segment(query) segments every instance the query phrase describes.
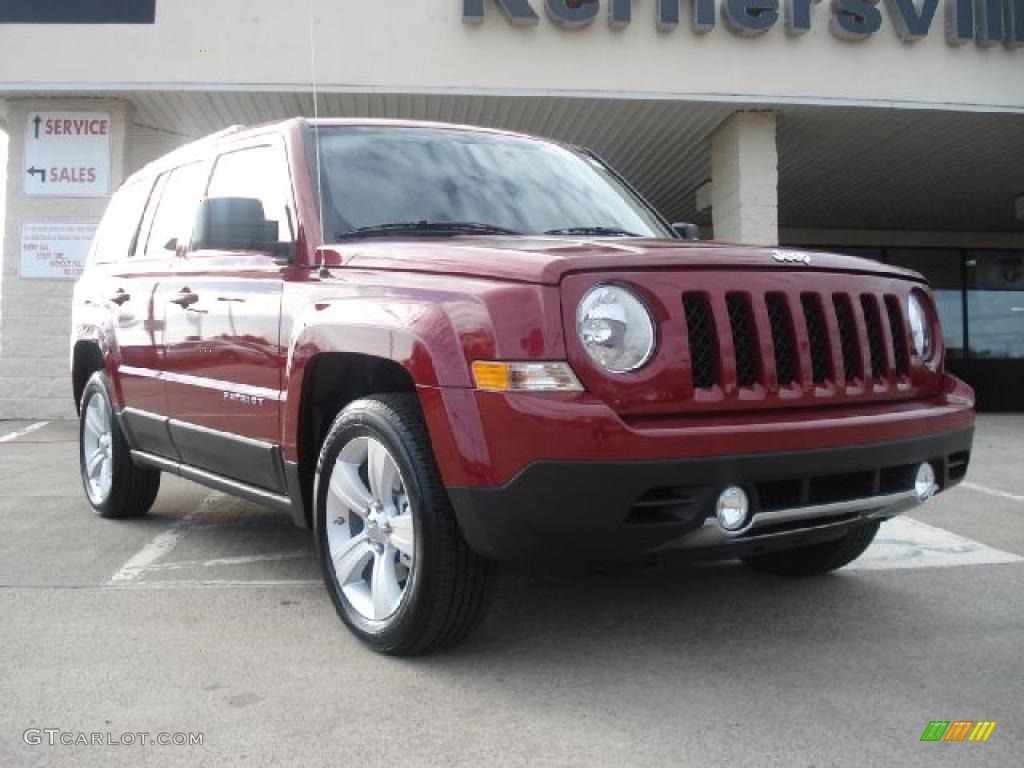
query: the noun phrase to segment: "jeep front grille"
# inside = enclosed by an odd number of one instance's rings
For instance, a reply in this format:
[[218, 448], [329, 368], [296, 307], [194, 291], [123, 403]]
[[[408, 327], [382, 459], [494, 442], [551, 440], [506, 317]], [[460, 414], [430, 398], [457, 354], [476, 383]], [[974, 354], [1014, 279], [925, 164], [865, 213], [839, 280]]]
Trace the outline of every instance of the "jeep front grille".
[[[692, 383], [694, 390], [772, 388], [800, 385], [805, 375], [812, 386], [839, 390], [847, 386], [905, 379], [909, 373], [907, 331], [901, 299], [898, 295], [850, 292], [812, 292], [790, 293], [779, 291], [753, 292], [727, 291], [718, 296], [704, 292], [686, 292], [683, 297], [686, 334], [690, 355]], [[763, 329], [758, 327], [758, 307], [764, 307]], [[723, 336], [731, 340], [731, 346], [718, 343]], [[880, 307], [885, 306], [884, 322]], [[715, 300], [723, 302], [720, 311]]]

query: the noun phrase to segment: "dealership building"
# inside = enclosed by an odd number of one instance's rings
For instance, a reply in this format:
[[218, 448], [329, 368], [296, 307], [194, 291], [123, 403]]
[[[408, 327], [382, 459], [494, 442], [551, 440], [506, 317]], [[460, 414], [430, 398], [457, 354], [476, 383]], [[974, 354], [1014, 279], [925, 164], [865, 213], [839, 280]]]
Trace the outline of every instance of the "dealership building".
[[949, 367], [974, 385], [984, 408], [1024, 410], [1024, 0], [229, 0], [0, 0], [0, 168], [7, 166], [0, 207], [3, 231], [0, 285], [0, 418], [56, 418], [73, 415], [68, 359], [71, 288], [106, 202], [125, 176], [183, 143], [236, 124], [253, 124], [298, 115], [391, 117], [474, 124], [524, 131], [588, 147], [612, 164], [670, 220], [698, 223], [704, 237], [730, 242], [836, 250], [913, 268], [933, 281], [944, 327]]

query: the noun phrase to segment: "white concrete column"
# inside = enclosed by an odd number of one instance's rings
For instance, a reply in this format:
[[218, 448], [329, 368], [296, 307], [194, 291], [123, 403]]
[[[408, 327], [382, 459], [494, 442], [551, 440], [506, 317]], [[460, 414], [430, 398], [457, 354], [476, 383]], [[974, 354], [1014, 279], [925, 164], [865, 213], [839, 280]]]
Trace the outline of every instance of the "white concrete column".
[[776, 114], [771, 112], [744, 111], [735, 113], [716, 129], [711, 139], [712, 219], [715, 239], [720, 241], [769, 246], [778, 244], [778, 160], [776, 144]]
[[21, 243], [24, 223], [61, 223], [98, 222], [110, 197], [38, 197], [25, 195], [25, 145], [30, 116], [36, 112], [71, 111], [110, 113], [110, 193], [115, 190], [123, 178], [128, 106], [125, 102], [81, 99], [48, 99], [44, 100], [11, 100], [7, 103], [6, 128], [8, 138], [6, 201], [3, 234], [2, 278], [0, 282], [0, 418], [58, 418], [74, 416], [69, 367], [70, 306], [74, 279], [26, 277], [21, 274]]

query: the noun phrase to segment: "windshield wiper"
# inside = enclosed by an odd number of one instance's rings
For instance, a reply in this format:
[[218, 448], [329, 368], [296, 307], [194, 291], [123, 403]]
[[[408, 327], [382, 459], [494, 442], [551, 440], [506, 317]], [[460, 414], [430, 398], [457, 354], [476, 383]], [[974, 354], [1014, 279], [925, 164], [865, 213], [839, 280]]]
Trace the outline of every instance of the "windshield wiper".
[[366, 226], [336, 234], [338, 239], [384, 236], [407, 233], [468, 234], [518, 235], [522, 233], [495, 225], [474, 222], [440, 221], [419, 220], [421, 221], [395, 222]]
[[548, 230], [543, 233], [546, 235], [579, 235], [602, 236], [637, 237], [641, 236], [637, 234], [620, 228], [614, 227], [592, 226], [594, 227], [574, 227]]

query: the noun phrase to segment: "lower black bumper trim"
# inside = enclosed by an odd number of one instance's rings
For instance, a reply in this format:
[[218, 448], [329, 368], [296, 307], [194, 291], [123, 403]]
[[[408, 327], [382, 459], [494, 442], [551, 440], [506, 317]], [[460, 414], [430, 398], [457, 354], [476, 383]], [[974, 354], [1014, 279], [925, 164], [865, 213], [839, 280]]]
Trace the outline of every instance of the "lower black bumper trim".
[[[934, 465], [939, 486], [943, 491], [963, 478], [972, 444], [973, 428], [900, 441], [804, 451], [652, 461], [576, 462], [535, 462], [504, 486], [496, 488], [449, 488], [449, 493], [461, 528], [472, 548], [485, 556], [514, 561], [561, 562], [570, 559], [602, 561], [631, 560], [676, 541], [695, 556], [736, 556], [753, 543], [741, 536], [713, 547], [686, 546], [687, 538], [699, 539], [698, 533], [712, 513], [718, 490], [731, 483], [751, 489], [755, 508], [770, 509], [771, 495], [791, 484], [800, 490], [802, 504], [816, 504], [807, 491], [823, 480], [822, 493], [837, 495], [824, 501], [846, 501], [910, 489], [913, 477], [907, 470], [926, 460]], [[847, 527], [864, 522], [864, 515], [852, 514], [845, 520], [832, 518], [820, 520], [820, 534], [842, 535]], [[816, 534], [810, 522], [792, 531], [791, 546]], [[773, 535], [773, 546], [786, 546], [785, 530]], [[651, 516], [652, 506], [666, 513]], [[886, 483], [901, 483], [900, 487], [884, 487]], [[763, 502], [756, 491], [762, 488]]]

